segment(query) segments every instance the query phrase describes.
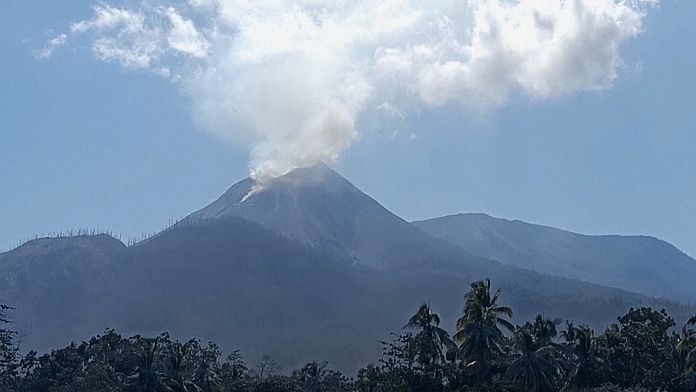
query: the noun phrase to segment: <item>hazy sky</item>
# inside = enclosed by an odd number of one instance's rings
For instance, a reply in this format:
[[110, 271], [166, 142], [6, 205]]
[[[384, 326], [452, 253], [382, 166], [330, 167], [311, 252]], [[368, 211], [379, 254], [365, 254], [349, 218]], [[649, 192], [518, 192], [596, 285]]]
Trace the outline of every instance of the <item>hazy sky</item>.
[[[460, 212], [480, 212], [588, 233], [648, 234], [665, 239], [696, 256], [696, 23], [696, 1], [662, 1], [638, 21], [616, 13], [616, 25], [569, 26], [555, 53], [513, 29], [500, 25], [495, 39], [480, 32], [483, 21], [513, 20], [527, 9], [508, 13], [492, 8], [477, 14], [448, 2], [438, 2], [437, 12], [416, 12], [407, 7], [381, 10], [332, 7], [303, 21], [304, 9], [288, 14], [270, 6], [245, 19], [234, 10], [209, 20], [208, 1], [164, 2], [152, 9], [137, 1], [40, 1], [4, 0], [0, 6], [0, 250], [39, 233], [82, 227], [108, 229], [127, 237], [153, 231], [209, 203], [233, 183], [249, 175], [249, 167], [263, 173], [339, 154], [333, 167], [389, 209], [409, 220]], [[493, 62], [476, 62], [478, 50], [491, 51], [500, 43], [515, 50], [500, 51]], [[538, 29], [567, 17], [561, 9], [533, 25]], [[478, 40], [463, 37], [480, 16]], [[268, 30], [284, 24], [301, 31]], [[225, 34], [226, 23], [243, 27]], [[599, 7], [609, 0], [585, 0]], [[313, 30], [316, 16], [323, 28]]]

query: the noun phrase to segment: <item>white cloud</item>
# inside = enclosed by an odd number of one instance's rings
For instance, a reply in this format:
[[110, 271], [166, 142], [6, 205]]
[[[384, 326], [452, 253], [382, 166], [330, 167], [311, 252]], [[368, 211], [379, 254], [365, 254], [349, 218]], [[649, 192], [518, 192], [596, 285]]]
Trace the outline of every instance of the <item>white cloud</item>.
[[196, 28], [191, 20], [184, 18], [174, 7], [146, 7], [136, 10], [116, 7], [103, 3], [93, 7], [93, 15], [91, 19], [71, 24], [70, 31], [73, 35], [93, 34], [92, 50], [98, 59], [108, 62], [116, 62], [125, 67], [134, 68], [150, 68], [158, 74], [170, 76], [169, 67], [161, 64], [172, 61], [172, 57], [180, 56], [202, 58], [206, 56], [210, 44]]
[[174, 8], [170, 7], [165, 11], [172, 26], [167, 37], [170, 48], [193, 57], [205, 57], [210, 46], [209, 42], [197, 30], [191, 20], [185, 20]]
[[190, 95], [197, 121], [211, 132], [231, 141], [249, 143], [252, 155], [251, 169], [260, 179], [280, 174], [296, 166], [335, 158], [357, 138], [356, 123], [361, 115], [369, 111], [403, 121], [413, 109], [450, 104], [492, 107], [504, 104], [513, 94], [522, 93], [535, 98], [552, 98], [583, 91], [609, 88], [622, 68], [621, 45], [641, 32], [645, 11], [655, 0], [471, 0], [467, 2], [435, 1], [424, 4], [413, 0], [369, 1], [319, 0], [182, 0], [178, 3], [146, 0], [137, 8], [121, 8], [102, 3], [94, 7], [93, 18], [72, 24], [70, 34], [88, 36], [96, 57], [128, 67], [145, 68], [176, 81], [184, 94]]
[[125, 67], [134, 68], [149, 68], [162, 53], [161, 40], [161, 29], [155, 25], [148, 25], [145, 10], [133, 10], [115, 7], [103, 3], [93, 7], [93, 18], [72, 24], [70, 28], [71, 33], [75, 35], [90, 33], [94, 33], [94, 41], [92, 45], [92, 49], [96, 57], [100, 60], [108, 62], [116, 62]]
[[403, 81], [412, 84], [423, 101], [429, 105], [442, 105], [453, 101], [476, 105], [501, 105], [514, 91], [521, 91], [535, 97], [555, 97], [580, 91], [608, 88], [618, 74], [622, 62], [619, 50], [622, 43], [640, 34], [646, 5], [654, 2], [602, 0], [541, 0], [512, 2], [501, 0], [471, 0], [470, 5], [472, 20], [470, 33], [465, 40], [453, 40], [454, 34], [441, 34], [441, 38], [432, 45], [383, 49], [376, 61], [382, 71], [406, 76]]
[[142, 12], [121, 8], [113, 7], [103, 3], [93, 7], [93, 19], [82, 21], [72, 24], [70, 29], [72, 33], [83, 33], [92, 30], [102, 31], [114, 29], [118, 27], [122, 27], [122, 32], [127, 33], [136, 33], [144, 29], [144, 16]]
[[55, 51], [67, 43], [67, 34], [60, 34], [49, 41], [47, 45], [36, 53], [35, 57], [38, 59], [47, 59], [51, 57]]

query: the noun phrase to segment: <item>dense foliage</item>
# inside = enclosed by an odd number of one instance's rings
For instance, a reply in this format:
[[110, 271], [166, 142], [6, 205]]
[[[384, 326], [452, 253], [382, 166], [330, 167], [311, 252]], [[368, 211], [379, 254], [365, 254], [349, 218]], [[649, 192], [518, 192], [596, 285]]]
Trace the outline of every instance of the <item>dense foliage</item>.
[[140, 392], [305, 391], [310, 392], [336, 391], [377, 392], [430, 391], [695, 391], [696, 384], [696, 316], [692, 317], [678, 334], [674, 332], [675, 322], [666, 312], [645, 308], [631, 309], [601, 335], [584, 326], [537, 316], [535, 320], [516, 327], [507, 320], [512, 314], [512, 309], [500, 304], [500, 290], [492, 294], [490, 281], [474, 282], [464, 300], [464, 309], [452, 338], [440, 324], [440, 318], [427, 303], [422, 305], [391, 342], [383, 342], [383, 355], [377, 361], [358, 370], [356, 377], [349, 378], [329, 368], [327, 363], [312, 362], [290, 373], [283, 372], [269, 356], [251, 369], [237, 350], [222, 360], [220, 349], [213, 343], [203, 344], [197, 339], [181, 342], [173, 339], [166, 333], [154, 338], [140, 336], [124, 337], [112, 329], [79, 345], [73, 344], [40, 356], [35, 351], [19, 357], [15, 333], [8, 328], [8, 307], [0, 306], [0, 391], [45, 392], [129, 391]]

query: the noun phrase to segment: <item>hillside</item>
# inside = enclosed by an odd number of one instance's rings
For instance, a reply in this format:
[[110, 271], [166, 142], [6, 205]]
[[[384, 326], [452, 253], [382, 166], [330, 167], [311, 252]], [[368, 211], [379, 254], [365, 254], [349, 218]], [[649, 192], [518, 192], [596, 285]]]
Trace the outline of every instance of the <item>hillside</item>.
[[655, 297], [662, 297], [686, 303], [696, 303], [696, 292], [692, 286], [696, 278], [696, 261], [667, 242], [649, 236], [584, 235], [549, 227], [491, 217], [484, 214], [461, 214], [415, 222], [414, 224], [428, 234], [459, 246], [472, 254], [497, 260], [509, 265], [632, 291]]

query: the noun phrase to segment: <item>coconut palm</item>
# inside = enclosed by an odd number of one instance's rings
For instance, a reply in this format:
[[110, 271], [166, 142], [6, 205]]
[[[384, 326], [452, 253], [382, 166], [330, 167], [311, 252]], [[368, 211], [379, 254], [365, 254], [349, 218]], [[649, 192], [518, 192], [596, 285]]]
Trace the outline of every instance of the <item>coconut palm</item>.
[[416, 356], [415, 360], [424, 367], [431, 367], [446, 361], [446, 353], [456, 351], [456, 346], [449, 336], [448, 332], [439, 327], [440, 319], [438, 313], [433, 313], [429, 305], [424, 303], [410, 319], [404, 328], [417, 329], [421, 329], [413, 338], [412, 343], [415, 347], [416, 351]]
[[512, 317], [512, 309], [506, 306], [502, 306], [497, 303], [500, 293], [500, 289], [492, 297], [490, 291], [490, 282], [487, 278], [485, 281], [479, 281], [471, 284], [471, 291], [466, 294], [464, 300], [465, 304], [464, 315], [457, 320], [457, 331], [453, 338], [459, 346], [458, 356], [463, 366], [467, 367], [476, 366], [479, 378], [485, 374], [493, 358], [504, 351], [505, 338], [499, 326], [514, 332], [514, 326], [502, 316]]
[[514, 337], [514, 348], [517, 353], [517, 357], [507, 369], [506, 375], [516, 387], [523, 391], [539, 392], [556, 390], [555, 385], [562, 372], [558, 350], [557, 346], [550, 341], [555, 334], [555, 324], [538, 316], [534, 323], [528, 323], [516, 330]]
[[593, 330], [584, 326], [577, 326], [572, 323], [567, 323], [567, 329], [561, 332], [561, 337], [567, 342], [566, 346], [570, 363], [567, 368], [569, 369], [567, 387], [589, 387], [596, 386], [597, 382], [596, 373], [601, 369], [603, 360], [597, 354], [597, 341]]
[[567, 344], [571, 345], [575, 344], [575, 343], [578, 338], [578, 331], [580, 327], [576, 326], [573, 322], [567, 321], [566, 324], [566, 329], [560, 332], [560, 336]]
[[537, 315], [533, 324], [531, 324], [531, 332], [534, 336], [539, 345], [553, 345], [552, 339], [557, 336], [557, 330], [556, 325], [560, 324], [561, 320], [557, 319], [553, 320], [544, 319], [542, 315]]

